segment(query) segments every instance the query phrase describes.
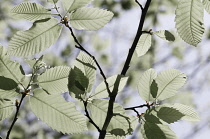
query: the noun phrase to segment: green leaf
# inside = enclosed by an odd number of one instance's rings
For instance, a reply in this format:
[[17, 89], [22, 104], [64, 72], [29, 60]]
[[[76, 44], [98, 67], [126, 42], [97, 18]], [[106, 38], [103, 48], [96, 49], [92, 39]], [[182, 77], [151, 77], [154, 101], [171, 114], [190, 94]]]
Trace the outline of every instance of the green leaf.
[[[100, 83], [96, 88], [94, 92], [94, 93], [90, 96], [96, 99], [101, 98], [107, 98], [109, 95], [107, 91], [106, 85], [104, 81]], [[115, 82], [117, 78], [120, 75], [115, 75], [113, 76], [112, 76], [108, 78], [107, 77], [107, 82], [109, 86], [110, 91], [113, 91]], [[120, 83], [118, 88], [118, 92], [122, 91], [122, 90], [125, 86], [127, 82], [128, 78], [129, 77], [121, 77]]]
[[168, 69], [170, 70], [166, 70], [162, 72], [158, 75], [156, 79], [155, 79], [158, 86], [158, 92], [156, 98], [158, 100], [163, 100], [171, 97], [175, 95], [178, 89], [179, 89], [183, 86], [186, 81], [186, 75], [183, 73], [175, 69]]
[[18, 86], [18, 84], [13, 80], [9, 78], [3, 77], [5, 76], [0, 76], [0, 98], [11, 98], [17, 96], [18, 94], [16, 91], [16, 90]]
[[175, 103], [177, 104], [175, 104], [171, 107], [174, 108], [184, 115], [181, 119], [183, 120], [190, 121], [200, 121], [200, 119], [198, 115], [192, 107], [186, 105]]
[[170, 107], [163, 106], [156, 109], [157, 110], [157, 114], [158, 118], [159, 118], [168, 123], [168, 124], [173, 123], [181, 119], [184, 115], [180, 112], [174, 108]]
[[67, 12], [70, 12], [77, 9], [88, 5], [92, 0], [62, 0], [64, 8], [65, 8]]
[[94, 60], [88, 55], [82, 52], [80, 52], [75, 61], [74, 66], [75, 66], [81, 70], [88, 79], [89, 83], [88, 85], [87, 92], [90, 92], [95, 81], [96, 75], [96, 69]]
[[18, 95], [18, 93], [15, 93], [15, 91], [18, 87], [19, 86], [17, 85], [22, 86], [21, 79], [25, 78], [24, 77], [24, 75], [22, 75], [20, 68], [20, 64], [12, 61], [9, 58], [7, 54], [6, 56], [6, 50], [1, 44], [0, 47], [0, 78], [1, 82], [0, 89], [0, 97], [4, 97], [8, 98], [13, 97]]
[[210, 14], [210, 1], [208, 0], [203, 0], [203, 4], [206, 11]]
[[37, 78], [38, 81], [40, 86], [50, 94], [55, 94], [67, 92], [68, 90], [67, 83], [68, 85], [68, 78], [71, 68], [66, 66], [59, 66], [49, 69]]
[[14, 106], [13, 102], [12, 101], [8, 99], [0, 98], [0, 121], [8, 117], [12, 114]]
[[65, 134], [65, 133], [72, 134], [76, 133], [80, 133], [87, 130], [86, 119], [86, 117], [78, 111], [76, 109], [74, 103], [69, 102], [65, 101], [63, 97], [59, 94], [55, 95], [47, 95], [44, 91], [40, 89], [36, 89], [35, 91], [34, 89], [34, 95], [30, 98], [30, 102], [31, 108], [35, 115], [52, 128]]
[[58, 20], [54, 18], [53, 18], [46, 20], [42, 20], [36, 21], [30, 29], [26, 31], [18, 31], [12, 38], [10, 42], [8, 51], [9, 55], [18, 56], [29, 56], [44, 50], [51, 46], [58, 38], [60, 35], [60, 34], [62, 27], [63, 26], [59, 25]]
[[74, 93], [76, 98], [80, 99], [84, 97], [87, 92], [89, 81], [88, 79], [80, 69], [76, 67], [73, 67], [75, 68], [71, 70], [69, 75], [68, 82], [68, 86], [69, 92], [70, 92]]
[[25, 19], [30, 21], [34, 21], [44, 19], [52, 17], [50, 16], [51, 14], [51, 10], [49, 9], [47, 9], [41, 5], [37, 3], [25, 2], [23, 3], [22, 3], [14, 7], [11, 11], [12, 16], [18, 19]]
[[75, 28], [79, 30], [97, 30], [101, 28], [107, 24], [112, 18], [113, 17], [113, 13], [109, 11], [96, 8], [88, 7], [84, 7], [79, 9], [78, 9], [74, 12], [71, 14], [70, 21], [71, 25]]
[[141, 126], [141, 131], [142, 135], [144, 138], [145, 139], [177, 139], [177, 138], [174, 132], [170, 129], [168, 125], [156, 124], [147, 122], [143, 122], [143, 120]]
[[151, 46], [151, 35], [148, 33], [144, 33], [146, 34], [142, 34], [137, 44], [136, 51], [138, 57], [143, 56], [148, 51]]
[[167, 30], [159, 30], [161, 31], [157, 31], [153, 33], [162, 39], [168, 41], [174, 41], [175, 39], [174, 35], [172, 34]]
[[189, 44], [196, 46], [201, 40], [204, 32], [203, 20], [204, 14], [204, 9], [203, 5], [200, 0], [180, 0], [178, 4], [178, 6], [176, 10], [176, 19], [175, 17], [176, 26], [179, 36], [186, 42]]
[[150, 86], [151, 86], [153, 81], [157, 76], [157, 72], [153, 69], [148, 69], [150, 70], [145, 71], [139, 80], [137, 86], [139, 94], [143, 100], [148, 101], [152, 101], [156, 99], [152, 96], [151, 88]]
[[[116, 103], [114, 103], [114, 107], [113, 110], [114, 116], [113, 116], [109, 125], [107, 129], [108, 132], [115, 135], [116, 136], [124, 136], [132, 133], [133, 130], [132, 127], [131, 119], [134, 119], [125, 114], [125, 111], [122, 106]], [[102, 99], [95, 99], [97, 100], [93, 100], [92, 103], [88, 103], [88, 108], [89, 108], [91, 112], [91, 116], [93, 119], [93, 120], [99, 127], [101, 129], [104, 123], [106, 117], [108, 105], [108, 100]]]

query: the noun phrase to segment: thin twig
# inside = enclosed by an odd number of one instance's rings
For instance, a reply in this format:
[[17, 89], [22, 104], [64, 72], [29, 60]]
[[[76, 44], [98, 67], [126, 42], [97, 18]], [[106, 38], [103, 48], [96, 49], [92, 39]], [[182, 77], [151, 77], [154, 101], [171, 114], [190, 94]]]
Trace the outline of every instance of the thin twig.
[[70, 31], [73, 38], [77, 45], [75, 45], [75, 47], [83, 51], [87, 54], [93, 59], [97, 66], [100, 72], [100, 73], [102, 76], [104, 80], [106, 87], [107, 90], [109, 95], [111, 94], [111, 91], [110, 91], [106, 76], [105, 75], [101, 67], [95, 57], [91, 54], [80, 44], [78, 40], [74, 34], [74, 33], [71, 27], [67, 24], [65, 24], [66, 26]]
[[55, 10], [56, 10], [58, 14], [57, 15], [61, 17], [62, 20], [62, 15], [59, 13], [58, 8], [54, 0], [53, 1]]
[[16, 101], [16, 111], [15, 116], [11, 125], [7, 133], [6, 139], [9, 139], [10, 134], [14, 125], [18, 118], [17, 118], [21, 104], [22, 104], [24, 97], [25, 99], [26, 94], [25, 91], [22, 95], [19, 105]]
[[87, 101], [83, 101], [83, 102], [85, 109], [86, 116], [89, 120], [90, 123], [93, 124], [100, 134], [101, 130], [100, 129], [92, 119], [89, 114], [89, 113], [87, 109], [87, 103], [88, 105]]
[[138, 108], [148, 107], [148, 104], [144, 104], [142, 105], [137, 106], [126, 108], [123, 109], [127, 110], [132, 110]]
[[137, 1], [139, 0], [135, 0], [135, 1], [140, 7], [142, 11], [144, 9], [142, 5]]

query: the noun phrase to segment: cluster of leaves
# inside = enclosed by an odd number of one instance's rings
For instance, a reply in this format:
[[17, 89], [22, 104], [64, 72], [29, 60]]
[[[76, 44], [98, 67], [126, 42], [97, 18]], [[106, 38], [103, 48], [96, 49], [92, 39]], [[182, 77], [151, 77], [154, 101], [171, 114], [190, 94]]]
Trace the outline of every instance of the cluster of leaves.
[[[81, 133], [88, 130], [87, 121], [88, 120], [95, 124], [101, 130], [108, 110], [108, 99], [103, 98], [110, 98], [108, 90], [113, 91], [116, 81], [120, 77], [118, 93], [125, 87], [128, 78], [121, 75], [115, 75], [108, 78], [93, 89], [95, 82], [97, 65], [94, 58], [88, 53], [80, 52], [75, 61], [73, 67], [61, 66], [50, 68], [42, 61], [42, 58], [24, 61], [31, 67], [32, 71], [31, 75], [26, 75], [21, 65], [10, 60], [9, 56], [25, 57], [33, 55], [46, 49], [56, 42], [60, 35], [63, 25], [72, 30], [68, 23], [68, 19], [70, 19], [70, 25], [76, 29], [81, 30], [97, 30], [101, 28], [111, 20], [113, 13], [105, 10], [90, 7], [86, 7], [92, 0], [75, 0], [71, 1], [67, 0], [62, 0], [66, 12], [65, 16], [61, 16], [60, 13], [55, 14], [51, 13], [51, 9], [48, 9], [36, 3], [25, 2], [14, 7], [11, 12], [14, 17], [34, 21], [33, 25], [29, 30], [17, 32], [11, 39], [8, 50], [0, 46], [0, 105], [0, 121], [10, 116], [15, 106], [19, 109], [22, 99], [28, 95], [31, 109], [35, 115], [52, 128], [63, 133], [72, 134], [77, 133]], [[177, 90], [183, 86], [186, 80], [186, 75], [175, 69], [165, 70], [158, 75], [154, 69], [148, 69], [142, 76], [137, 84], [138, 90], [140, 97], [148, 103], [144, 105], [148, 108], [145, 113], [136, 117], [125, 113], [126, 109], [118, 103], [114, 103], [113, 116], [108, 126], [107, 131], [113, 138], [117, 136], [124, 137], [131, 134], [139, 121], [141, 124], [141, 130], [142, 134], [145, 139], [160, 138], [176, 138], [176, 135], [170, 129], [168, 124], [181, 120], [197, 121], [199, 118], [195, 111], [188, 106], [180, 104], [170, 104], [158, 105], [158, 101], [164, 100], [176, 95]], [[183, 11], [180, 7], [187, 4], [187, 7], [193, 7], [201, 0], [194, 0], [186, 1], [180, 0], [176, 13], [177, 13], [176, 20], [178, 32], [183, 39], [190, 44], [195, 45], [199, 42], [202, 32], [201, 21], [200, 17], [194, 18], [197, 8], [191, 8], [190, 11], [184, 10], [187, 14], [191, 13], [188, 21], [186, 17], [187, 23], [180, 23], [186, 20], [180, 20]], [[154, 34], [163, 39], [169, 41], [174, 41], [175, 39], [171, 33], [165, 30], [153, 32], [150, 31], [143, 34], [138, 42], [136, 50], [138, 56], [142, 56], [147, 52], [151, 45], [151, 35]], [[83, 102], [86, 116], [82, 112], [77, 110], [74, 103], [65, 100], [60, 93], [69, 92], [69, 95], [79, 101]], [[19, 95], [23, 95], [21, 101], [13, 99]], [[60, 22], [51, 15], [57, 15], [61, 17]], [[57, 0], [52, 0], [55, 6], [55, 10], [58, 11], [56, 6]], [[208, 5], [208, 1], [204, 0], [203, 4]], [[191, 30], [191, 36], [185, 34]], [[80, 49], [84, 51], [81, 46], [75, 46]], [[89, 115], [86, 109], [91, 113]], [[185, 26], [183, 30], [182, 26]]]

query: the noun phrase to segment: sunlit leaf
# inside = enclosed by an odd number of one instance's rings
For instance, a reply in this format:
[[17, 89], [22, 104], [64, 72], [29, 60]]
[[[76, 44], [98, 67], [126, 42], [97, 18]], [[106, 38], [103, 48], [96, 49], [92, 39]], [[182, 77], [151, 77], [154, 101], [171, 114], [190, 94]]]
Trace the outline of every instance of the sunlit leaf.
[[18, 56], [29, 56], [44, 50], [51, 46], [58, 38], [60, 35], [60, 31], [61, 33], [62, 26], [60, 26], [57, 19], [53, 18], [46, 20], [42, 20], [36, 21], [30, 29], [26, 31], [18, 31], [12, 38], [10, 42], [8, 51], [9, 55]]
[[208, 0], [203, 0], [203, 4], [206, 11], [210, 14], [210, 1]]
[[0, 121], [10, 116], [13, 111], [14, 105], [12, 101], [8, 99], [5, 99], [0, 97]]
[[34, 21], [43, 19], [50, 18], [51, 12], [51, 10], [49, 9], [47, 9], [41, 5], [37, 3], [25, 2], [23, 3], [22, 3], [14, 7], [11, 11], [12, 16], [18, 19], [25, 19], [30, 21]]
[[21, 72], [20, 68], [20, 64], [12, 61], [9, 58], [7, 54], [6, 56], [6, 50], [1, 44], [0, 47], [0, 81], [1, 79], [0, 86], [0, 97], [5, 98], [10, 98], [18, 95], [18, 93], [16, 93], [17, 88], [18, 90], [18, 85], [21, 86], [22, 86], [21, 79], [25, 77], [24, 76]]
[[150, 69], [146, 71], [145, 71], [141, 77], [140, 78], [137, 85], [138, 90], [139, 94], [143, 100], [144, 99], [146, 101], [151, 101], [155, 99], [152, 95], [151, 87], [153, 80], [157, 77], [157, 73], [154, 69]]
[[136, 48], [136, 52], [138, 57], [143, 56], [148, 51], [151, 46], [151, 35], [148, 33], [144, 33], [146, 34], [142, 34], [139, 40]]
[[161, 31], [157, 31], [153, 33], [162, 39], [168, 41], [174, 41], [175, 39], [174, 35], [169, 32], [170, 31], [164, 30], [159, 30]]
[[175, 95], [178, 89], [179, 89], [183, 86], [186, 81], [186, 75], [183, 73], [175, 69], [168, 69], [170, 70], [166, 70], [162, 72], [158, 75], [156, 79], [155, 79], [158, 86], [158, 92], [156, 98], [158, 100], [163, 100], [171, 97]]
[[[96, 88], [93, 94], [91, 95], [92, 97], [97, 99], [98, 98], [107, 98], [109, 95], [107, 91], [107, 88], [105, 83], [104, 81], [100, 83]], [[110, 76], [112, 77], [107, 78], [107, 82], [109, 86], [110, 91], [113, 91], [114, 85], [116, 80], [118, 76], [119, 75], [113, 75], [115, 76]], [[128, 78], [129, 77], [121, 77], [120, 84], [119, 82], [118, 92], [122, 91], [122, 90], [125, 86], [127, 82]]]
[[75, 61], [74, 66], [75, 66], [81, 70], [87, 78], [88, 78], [89, 82], [87, 90], [87, 92], [90, 92], [95, 81], [96, 75], [96, 69], [94, 60], [89, 56], [86, 54], [82, 52], [80, 52]]
[[200, 121], [200, 119], [198, 115], [192, 107], [186, 105], [175, 103], [177, 104], [175, 104], [171, 107], [174, 108], [180, 112], [184, 115], [181, 119], [183, 120], [190, 121]]
[[67, 12], [70, 12], [77, 9], [85, 6], [89, 4], [92, 0], [62, 0], [64, 8], [65, 8]]
[[96, 8], [88, 7], [85, 7], [78, 9], [74, 12], [71, 14], [70, 21], [71, 25], [75, 28], [79, 30], [97, 30], [103, 27], [112, 19], [113, 15], [113, 13], [109, 11]]
[[201, 1], [199, 0], [180, 0], [178, 4], [178, 6], [176, 10], [176, 19], [175, 17], [176, 26], [179, 36], [186, 42], [189, 44], [196, 46], [201, 40], [204, 32], [203, 20], [204, 14], [204, 7]]
[[67, 83], [68, 85], [68, 78], [71, 68], [66, 66], [59, 66], [49, 69], [37, 78], [38, 81], [40, 86], [50, 94], [55, 94], [67, 92], [68, 90]]
[[158, 124], [151, 123], [147, 122], [143, 122], [143, 120], [141, 126], [141, 131], [142, 135], [144, 138], [145, 139], [177, 139], [176, 134], [170, 129], [168, 125]]
[[34, 90], [34, 95], [30, 98], [30, 102], [31, 108], [35, 115], [52, 128], [63, 133], [73, 134], [76, 133], [80, 133], [86, 130], [87, 130], [86, 119], [86, 117], [78, 111], [76, 109], [74, 103], [68, 102], [64, 100], [61, 95], [50, 95], [46, 94], [43, 90], [39, 89], [35, 89], [37, 90]]
[[[115, 102], [113, 110], [114, 116], [113, 116], [109, 125], [107, 129], [109, 132], [110, 133], [115, 135], [116, 136], [124, 136], [132, 133], [133, 129], [132, 128], [132, 124], [131, 119], [127, 114], [126, 116], [125, 111], [122, 106], [116, 103]], [[88, 104], [88, 108], [89, 108], [91, 112], [91, 116], [96, 124], [100, 127], [98, 128], [102, 128], [103, 125], [106, 117], [108, 106], [108, 100], [100, 99], [101, 100], [98, 99], [94, 100], [90, 103]]]

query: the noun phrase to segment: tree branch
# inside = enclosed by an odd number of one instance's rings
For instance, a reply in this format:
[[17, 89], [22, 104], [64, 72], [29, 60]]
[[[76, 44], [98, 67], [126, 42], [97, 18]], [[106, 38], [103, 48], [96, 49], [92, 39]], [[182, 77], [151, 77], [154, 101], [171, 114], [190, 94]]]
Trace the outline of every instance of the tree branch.
[[87, 103], [88, 105], [87, 101], [83, 101], [83, 102], [85, 109], [86, 116], [89, 120], [90, 123], [93, 124], [100, 134], [101, 130], [100, 129], [92, 119], [89, 114], [89, 113], [87, 109]]
[[144, 9], [142, 5], [137, 1], [139, 0], [135, 0], [135, 1], [140, 7], [142, 11]]
[[141, 36], [143, 32], [144, 31], [142, 31], [146, 15], [149, 7], [152, 0], [147, 0], [146, 4], [142, 11], [142, 14], [140, 20], [139, 25], [136, 36], [130, 49], [129, 48], [129, 53], [128, 53], [126, 61], [122, 70], [121, 75], [125, 75], [128, 69], [129, 69], [129, 65], [132, 58], [133, 54], [135, 50], [140, 37], [141, 37]]
[[21, 104], [22, 104], [24, 98], [25, 98], [26, 95], [25, 91], [22, 95], [19, 105], [17, 101], [16, 102], [16, 111], [15, 116], [11, 125], [7, 133], [6, 139], [9, 139], [10, 134], [14, 125], [18, 118], [17, 118]]
[[[132, 45], [127, 56], [127, 58], [126, 60], [123, 68], [121, 74], [122, 75], [124, 76], [129, 68], [129, 65], [131, 61], [132, 57], [138, 42], [143, 32], [144, 31], [142, 31], [146, 15], [149, 7], [152, 0], [147, 0], [147, 1], [144, 8], [142, 9], [142, 13], [139, 24], [138, 30]], [[122, 76], [118, 76], [118, 77], [115, 82], [113, 91], [112, 92], [110, 95], [110, 101], [109, 99], [108, 109], [107, 113], [106, 118], [101, 131], [99, 137], [99, 139], [104, 139], [106, 135], [106, 130], [110, 122], [112, 117], [113, 117], [113, 108], [115, 100], [115, 99], [117, 95], [119, 84], [119, 82]]]
[[83, 51], [87, 54], [93, 59], [97, 66], [100, 72], [100, 73], [102, 76], [104, 80], [106, 87], [107, 90], [110, 95], [111, 93], [111, 91], [110, 91], [108, 83], [105, 75], [101, 67], [98, 62], [93, 55], [88, 52], [79, 42], [75, 35], [74, 34], [74, 33], [71, 27], [67, 24], [65, 24], [68, 29], [69, 29], [74, 40], [77, 45], [75, 45], [75, 47]]
[[126, 108], [123, 109], [127, 110], [132, 110], [138, 108], [148, 107], [148, 104], [144, 104], [142, 105], [137, 106]]

